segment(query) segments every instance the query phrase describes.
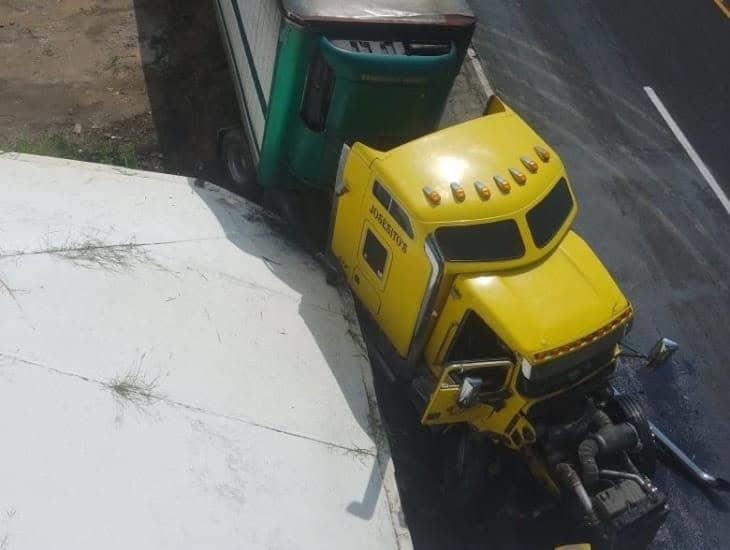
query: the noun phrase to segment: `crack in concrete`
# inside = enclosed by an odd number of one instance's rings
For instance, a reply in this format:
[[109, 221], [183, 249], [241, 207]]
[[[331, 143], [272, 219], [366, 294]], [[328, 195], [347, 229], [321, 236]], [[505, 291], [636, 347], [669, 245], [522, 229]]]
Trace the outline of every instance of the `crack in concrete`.
[[[150, 393], [146, 396], [152, 401], [161, 402], [170, 406], [183, 409], [213, 417], [226, 420], [300, 439], [312, 442], [332, 448], [348, 452], [377, 458], [377, 450], [373, 450], [347, 446], [299, 433], [264, 424], [248, 419], [230, 415], [187, 403], [154, 393]], [[64, 370], [9, 354], [0, 352], [0, 359], [7, 359], [14, 363], [21, 363], [30, 367], [39, 368], [58, 375], [72, 378], [95, 385], [106, 390], [112, 390], [110, 383], [69, 371]]]
[[0, 273], [0, 286], [10, 297], [19, 309], [22, 311], [22, 307], [15, 294], [16, 290], [12, 288], [4, 281], [2, 277], [2, 273]]
[[[83, 256], [75, 257], [66, 255], [90, 253], [97, 251], [112, 250], [117, 249], [130, 250], [142, 247], [151, 247], [175, 244], [190, 243], [223, 240], [231, 241], [228, 235], [219, 237], [203, 237], [195, 239], [188, 239], [139, 243], [99, 244], [82, 246], [50, 247], [42, 250], [32, 251], [21, 251], [4, 254], [0, 254], [0, 260], [15, 258], [46, 255], [59, 257], [73, 261], [88, 261], [93, 264], [93, 256], [87, 260]], [[261, 290], [270, 294], [292, 299], [292, 295], [227, 273], [219, 272], [220, 276], [234, 281], [254, 290]], [[307, 307], [329, 313], [337, 314], [338, 312], [321, 305], [304, 301], [304, 295], [301, 295], [300, 301]], [[284, 265], [263, 255], [255, 256], [270, 268], [273, 263], [279, 266]], [[20, 307], [14, 292], [0, 279], [0, 288], [4, 288], [15, 302]], [[202, 272], [195, 270], [202, 276], [207, 279]], [[141, 263], [151, 263], [147, 261]]]

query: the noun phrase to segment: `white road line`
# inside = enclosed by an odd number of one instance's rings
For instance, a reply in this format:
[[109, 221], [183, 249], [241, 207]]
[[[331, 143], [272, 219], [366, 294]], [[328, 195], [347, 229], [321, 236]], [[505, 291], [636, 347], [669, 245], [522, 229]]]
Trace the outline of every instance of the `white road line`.
[[467, 55], [471, 63], [479, 81], [488, 99], [490, 97], [495, 93], [493, 88], [488, 80], [478, 55], [472, 47], [468, 47]]
[[651, 101], [695, 165], [724, 207], [728, 214], [730, 214], [730, 200], [720, 186], [715, 178], [686, 137], [653, 89], [648, 86], [644, 86], [643, 89]]

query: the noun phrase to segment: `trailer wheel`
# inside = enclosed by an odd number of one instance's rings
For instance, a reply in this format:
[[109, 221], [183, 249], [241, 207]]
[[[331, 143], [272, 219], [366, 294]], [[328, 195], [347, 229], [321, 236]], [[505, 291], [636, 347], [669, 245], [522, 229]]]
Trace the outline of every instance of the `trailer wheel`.
[[616, 395], [608, 402], [607, 411], [614, 420], [621, 422], [628, 422], [634, 426], [638, 433], [641, 450], [634, 452], [629, 452], [630, 457], [638, 469], [645, 475], [651, 477], [655, 474], [657, 457], [653, 438], [647, 417], [643, 406], [636, 397], [629, 395]]
[[241, 128], [234, 128], [220, 132], [219, 149], [221, 160], [225, 168], [227, 176], [236, 190], [247, 196], [260, 194], [260, 189], [256, 182], [256, 177], [254, 164], [246, 138]]

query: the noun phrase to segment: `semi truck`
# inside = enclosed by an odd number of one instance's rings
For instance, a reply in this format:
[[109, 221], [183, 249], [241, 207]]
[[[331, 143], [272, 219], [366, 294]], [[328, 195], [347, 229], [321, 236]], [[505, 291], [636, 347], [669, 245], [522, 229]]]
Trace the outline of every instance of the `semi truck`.
[[[651, 481], [657, 459], [651, 429], [640, 403], [634, 397], [615, 393], [610, 383], [620, 352], [620, 342], [630, 329], [634, 309], [597, 256], [571, 227], [579, 207], [563, 165], [556, 152], [504, 103], [494, 96], [482, 117], [440, 131], [384, 152], [360, 143], [343, 149], [333, 205], [328, 253], [364, 311], [375, 361], [403, 383], [419, 409], [422, 423], [440, 431], [451, 431], [457, 475], [451, 478], [452, 490], [476, 497], [466, 501], [476, 508], [499, 495], [478, 493], [492, 457], [503, 448], [523, 459], [534, 477], [569, 508], [574, 504], [579, 518], [600, 548], [642, 548], [652, 540], [668, 511], [667, 498]], [[671, 345], [666, 342], [653, 356], [667, 358]]]

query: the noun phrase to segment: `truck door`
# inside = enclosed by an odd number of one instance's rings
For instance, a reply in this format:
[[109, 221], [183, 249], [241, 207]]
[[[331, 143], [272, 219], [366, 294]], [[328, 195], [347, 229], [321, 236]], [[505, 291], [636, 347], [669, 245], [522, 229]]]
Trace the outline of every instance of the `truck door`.
[[379, 327], [402, 358], [408, 357], [416, 328], [428, 291], [433, 272], [433, 267], [426, 252], [424, 238], [394, 192], [395, 181], [389, 188], [377, 173], [377, 160], [380, 153], [356, 142], [342, 168], [342, 176], [337, 178], [331, 238], [331, 250], [345, 273], [350, 287], [376, 321]]
[[[433, 335], [443, 337], [439, 353], [443, 368], [439, 381], [422, 419], [423, 424], [438, 424], [468, 421], [475, 418], [485, 419], [499, 408], [508, 395], [509, 377], [514, 370], [512, 355], [509, 350], [476, 312], [467, 307], [454, 291], [442, 313], [442, 319]], [[453, 318], [454, 313], [460, 313], [459, 317]]]
[[380, 308], [380, 295], [389, 267], [392, 255], [387, 245], [376, 235], [371, 223], [362, 214], [364, 196], [369, 188], [372, 177], [369, 167], [369, 160], [366, 155], [368, 150], [357, 144], [351, 151], [346, 145], [343, 149], [336, 182], [330, 233], [330, 250], [342, 268], [352, 290], [373, 316], [377, 316]]

